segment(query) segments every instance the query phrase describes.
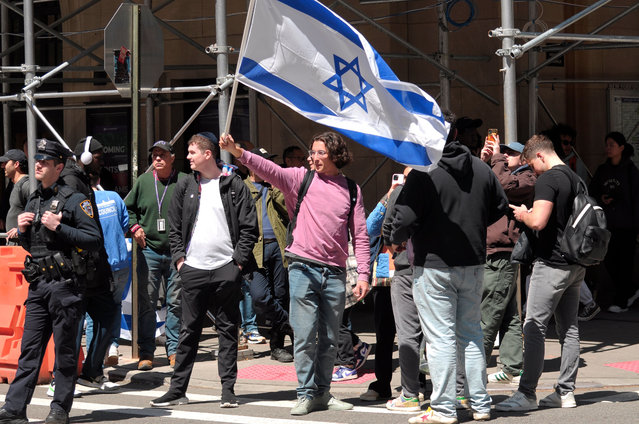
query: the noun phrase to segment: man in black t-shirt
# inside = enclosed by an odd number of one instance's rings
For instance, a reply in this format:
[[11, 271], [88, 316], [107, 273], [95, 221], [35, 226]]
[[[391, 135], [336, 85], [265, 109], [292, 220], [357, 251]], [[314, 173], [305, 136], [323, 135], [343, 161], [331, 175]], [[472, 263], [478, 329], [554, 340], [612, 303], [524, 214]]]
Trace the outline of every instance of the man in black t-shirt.
[[574, 391], [579, 362], [579, 334], [577, 317], [579, 302], [580, 285], [585, 275], [585, 268], [577, 264], [570, 264], [564, 258], [560, 250], [560, 239], [572, 210], [573, 199], [571, 171], [556, 153], [552, 143], [545, 135], [535, 135], [527, 143], [522, 154], [523, 158], [539, 176], [536, 183], [533, 207], [511, 205], [515, 218], [536, 234], [531, 238], [535, 258], [529, 287], [524, 328], [524, 359], [523, 372], [518, 390], [514, 395], [497, 405], [496, 409], [502, 411], [526, 411], [538, 408], [535, 391], [543, 369], [545, 336], [550, 318], [554, 314], [560, 342], [562, 346], [560, 373], [554, 392], [539, 402], [541, 407], [576, 407]]

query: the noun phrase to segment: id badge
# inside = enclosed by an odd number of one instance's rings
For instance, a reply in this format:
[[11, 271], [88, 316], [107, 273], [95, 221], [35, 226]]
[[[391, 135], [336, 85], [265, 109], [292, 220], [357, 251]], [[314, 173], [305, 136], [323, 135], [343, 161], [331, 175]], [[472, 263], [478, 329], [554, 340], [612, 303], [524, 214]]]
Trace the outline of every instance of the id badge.
[[165, 232], [166, 230], [166, 225], [164, 217], [159, 219], [157, 219], [157, 231], [160, 232]]

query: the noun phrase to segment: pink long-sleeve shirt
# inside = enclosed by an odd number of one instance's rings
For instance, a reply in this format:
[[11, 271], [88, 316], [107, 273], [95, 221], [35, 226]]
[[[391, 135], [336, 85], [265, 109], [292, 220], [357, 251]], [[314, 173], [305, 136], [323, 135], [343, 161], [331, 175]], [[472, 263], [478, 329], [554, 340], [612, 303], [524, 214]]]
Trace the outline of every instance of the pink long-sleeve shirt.
[[[347, 180], [343, 175], [329, 176], [317, 172], [300, 206], [296, 227], [293, 232], [294, 242], [285, 249], [294, 255], [330, 265], [345, 268], [348, 255], [348, 230], [350, 228], [357, 265], [358, 279], [368, 281], [369, 275], [370, 250], [366, 224], [366, 220], [361, 191], [357, 186], [357, 200], [348, 223], [350, 204]], [[306, 172], [306, 168], [283, 168], [271, 161], [245, 150], [239, 160], [263, 179], [279, 189], [284, 195], [289, 216], [293, 215], [297, 201], [299, 189]]]

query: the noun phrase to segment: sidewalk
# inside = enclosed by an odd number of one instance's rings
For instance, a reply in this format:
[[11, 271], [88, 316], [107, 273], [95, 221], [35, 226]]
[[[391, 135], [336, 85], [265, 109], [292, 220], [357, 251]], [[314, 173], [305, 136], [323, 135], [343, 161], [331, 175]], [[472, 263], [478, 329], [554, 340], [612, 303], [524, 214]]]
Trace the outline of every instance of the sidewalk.
[[[639, 386], [639, 305], [635, 305], [629, 312], [621, 314], [602, 312], [589, 322], [580, 323], [581, 347], [581, 360], [577, 382], [577, 389], [594, 390], [592, 389], [631, 386]], [[293, 364], [282, 364], [270, 359], [270, 347], [266, 344], [248, 344], [254, 358], [238, 360], [238, 380], [235, 393], [262, 391], [267, 392], [290, 391], [292, 399], [297, 383]], [[157, 347], [154, 369], [150, 371], [137, 371], [137, 360], [131, 359], [131, 347], [122, 345], [120, 349], [121, 356], [119, 365], [105, 370], [112, 381], [133, 382], [158, 387], [164, 385], [167, 389], [172, 371], [168, 364], [163, 347]], [[212, 388], [215, 395], [221, 388], [217, 370], [217, 362], [212, 358], [217, 348], [217, 338], [210, 327], [205, 328], [189, 387]], [[552, 322], [546, 341], [545, 368], [537, 390], [551, 390], [558, 376], [560, 361], [560, 348]], [[358, 378], [350, 381], [332, 384], [331, 391], [339, 397], [356, 397], [367, 390], [368, 384], [374, 380], [374, 350]], [[372, 314], [366, 310], [361, 310], [353, 315], [354, 327], [361, 339], [370, 344], [375, 344], [375, 336], [372, 330]], [[490, 393], [508, 393], [517, 388], [513, 385], [489, 384]], [[392, 387], [400, 387], [400, 377], [398, 367], [393, 374]], [[499, 350], [495, 350], [487, 373], [496, 371], [495, 360]], [[398, 353], [395, 349], [393, 362], [397, 366]], [[248, 354], [241, 351], [240, 357]], [[290, 348], [288, 337], [286, 347]]]

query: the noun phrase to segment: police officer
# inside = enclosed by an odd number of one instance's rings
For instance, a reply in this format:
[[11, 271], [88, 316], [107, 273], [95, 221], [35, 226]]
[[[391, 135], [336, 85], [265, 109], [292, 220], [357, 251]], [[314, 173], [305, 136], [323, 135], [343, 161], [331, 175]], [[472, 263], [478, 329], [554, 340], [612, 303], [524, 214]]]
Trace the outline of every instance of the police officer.
[[25, 260], [24, 277], [30, 284], [27, 300], [24, 330], [17, 372], [5, 398], [5, 404], [0, 410], [0, 423], [28, 423], [26, 416], [26, 406], [31, 400], [48, 340], [53, 332], [57, 365], [56, 372], [56, 390], [45, 423], [69, 423], [68, 414], [72, 405], [78, 358], [75, 343], [79, 327], [78, 323], [83, 316], [83, 286], [87, 271], [91, 267], [83, 259], [87, 252], [95, 251], [104, 243], [98, 227], [93, 219], [94, 211], [89, 200], [83, 195], [62, 184], [59, 179], [66, 158], [72, 154], [58, 142], [40, 138], [37, 143], [35, 176], [39, 183], [36, 191], [30, 195], [24, 212], [18, 216], [18, 228], [19, 242], [30, 254]]

